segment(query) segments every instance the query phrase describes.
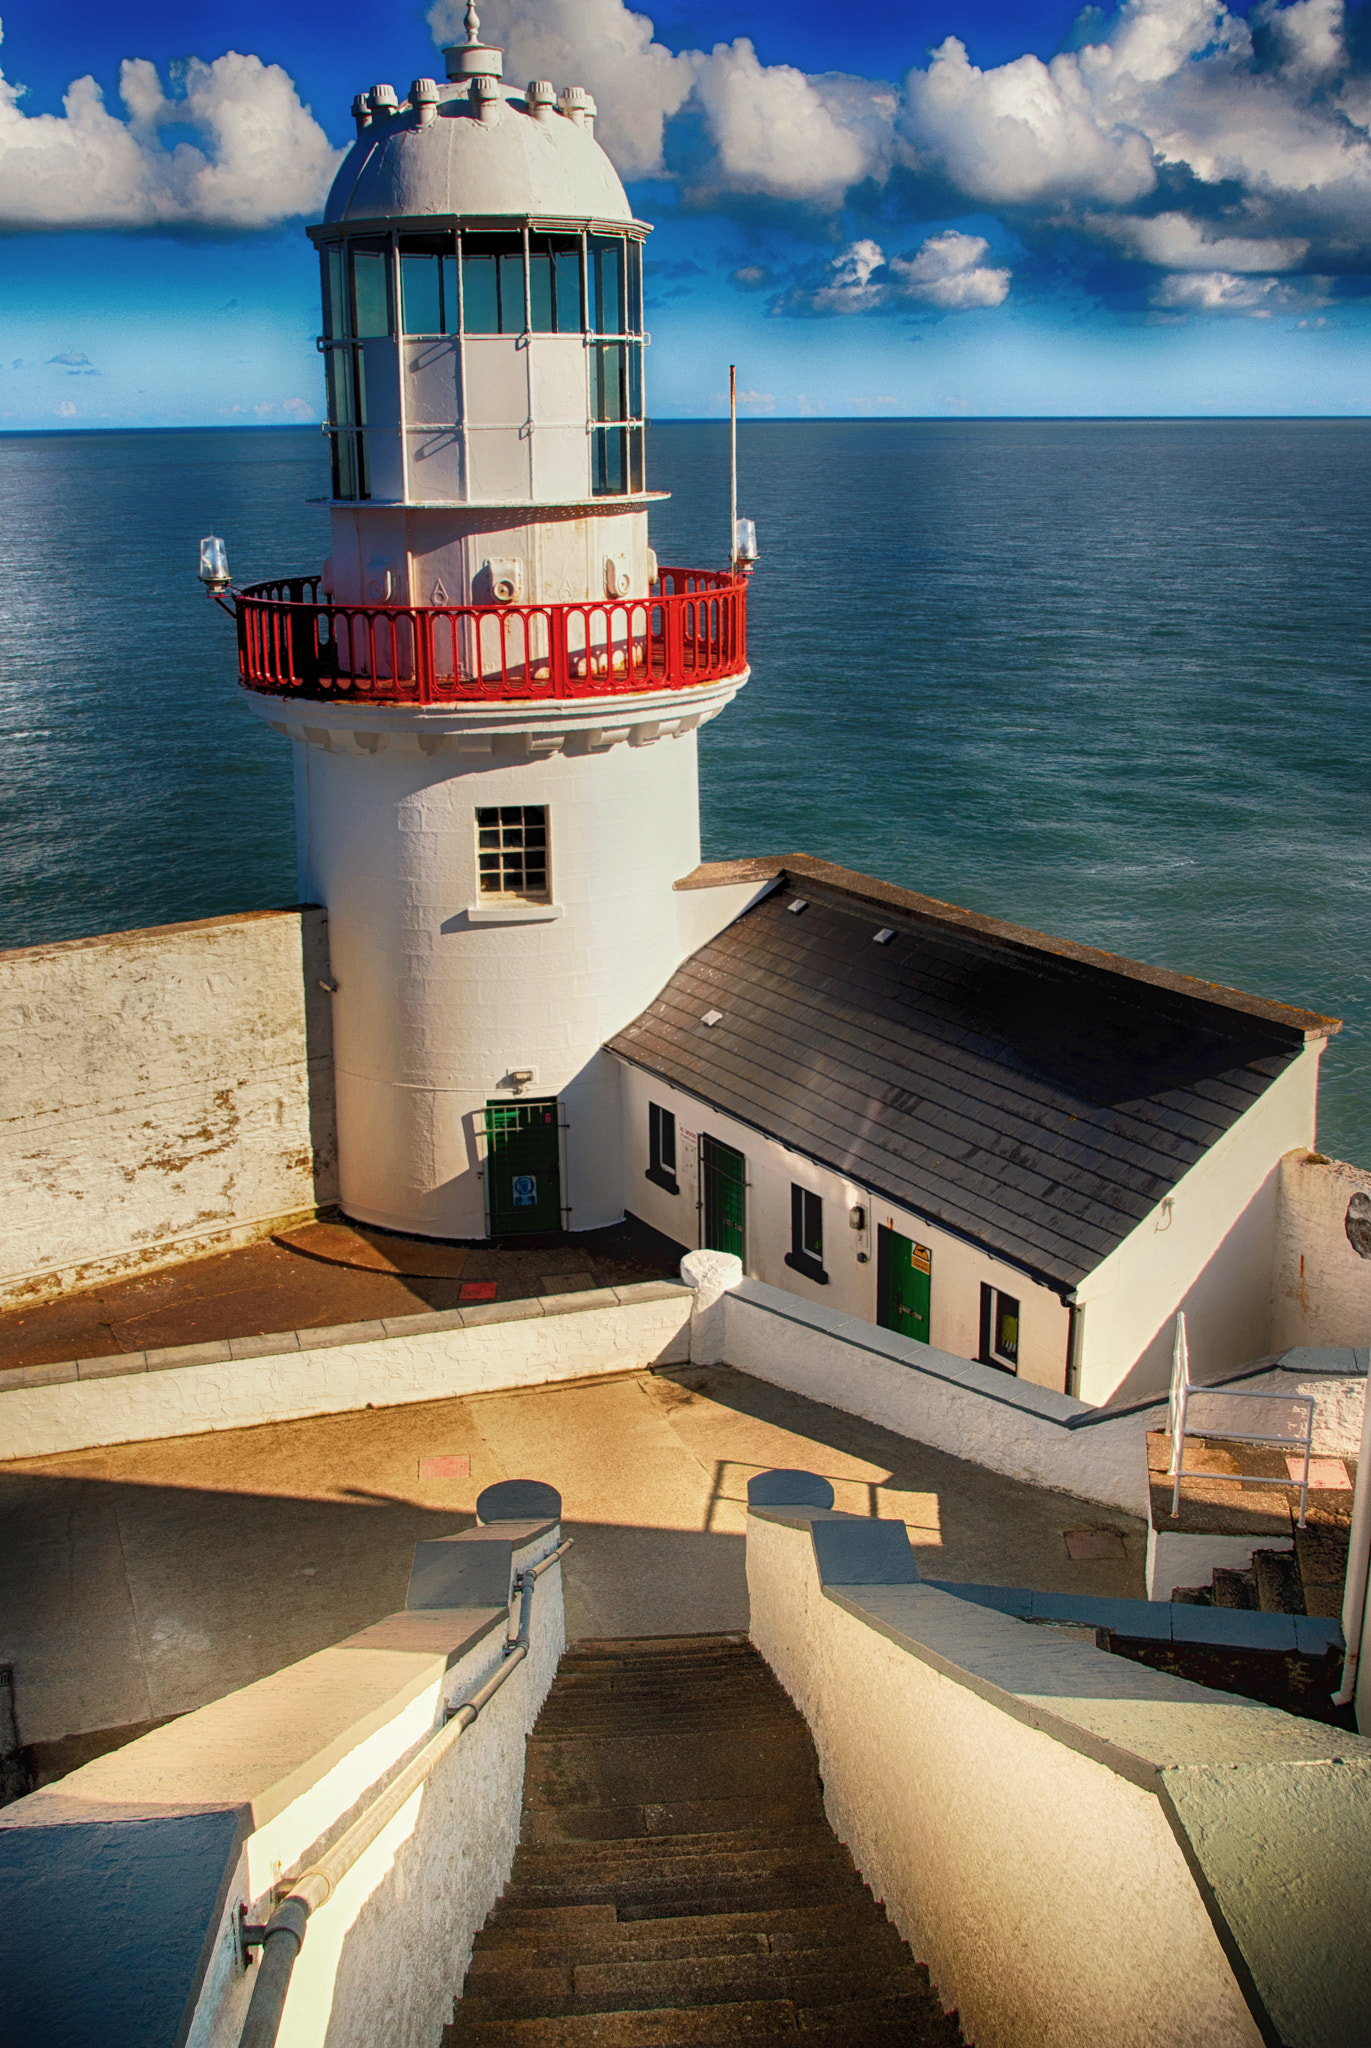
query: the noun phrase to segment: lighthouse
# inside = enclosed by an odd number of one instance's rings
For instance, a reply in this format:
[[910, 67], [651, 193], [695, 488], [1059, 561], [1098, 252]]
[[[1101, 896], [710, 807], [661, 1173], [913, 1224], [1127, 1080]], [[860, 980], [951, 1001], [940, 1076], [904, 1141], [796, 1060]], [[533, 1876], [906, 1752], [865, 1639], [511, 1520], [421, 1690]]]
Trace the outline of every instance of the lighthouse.
[[358, 1221], [420, 1235], [464, 1239], [598, 1227], [624, 1214], [617, 1071], [602, 1046], [654, 996], [702, 938], [700, 900], [672, 889], [700, 861], [696, 734], [746, 683], [746, 564], [713, 571], [659, 565], [650, 545], [646, 473], [641, 224], [594, 133], [595, 103], [583, 88], [541, 80], [506, 86], [501, 51], [483, 43], [473, 6], [466, 41], [445, 51], [447, 79], [416, 78], [406, 99], [379, 83], [353, 101], [357, 133], [317, 228], [331, 465], [331, 554], [321, 573], [234, 590], [241, 680], [252, 707], [294, 746], [300, 897], [327, 908], [342, 1208]]

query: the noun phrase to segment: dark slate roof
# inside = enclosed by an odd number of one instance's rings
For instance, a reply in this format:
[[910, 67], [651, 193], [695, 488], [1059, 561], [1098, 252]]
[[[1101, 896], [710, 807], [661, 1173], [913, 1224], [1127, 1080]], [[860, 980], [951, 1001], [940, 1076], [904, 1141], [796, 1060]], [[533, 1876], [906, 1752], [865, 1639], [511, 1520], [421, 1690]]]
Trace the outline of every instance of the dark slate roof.
[[[780, 860], [722, 863], [687, 876], [678, 889], [751, 881], [778, 885], [687, 961], [643, 1014], [609, 1041], [609, 1050], [804, 1155], [1062, 1289], [1076, 1285], [1108, 1255], [1297, 1056], [1306, 1039], [1337, 1031], [1338, 1022], [1007, 925], [799, 855]], [[893, 943], [873, 943], [880, 927], [894, 928]], [[724, 1013], [712, 1028], [701, 1021], [710, 1009]]]

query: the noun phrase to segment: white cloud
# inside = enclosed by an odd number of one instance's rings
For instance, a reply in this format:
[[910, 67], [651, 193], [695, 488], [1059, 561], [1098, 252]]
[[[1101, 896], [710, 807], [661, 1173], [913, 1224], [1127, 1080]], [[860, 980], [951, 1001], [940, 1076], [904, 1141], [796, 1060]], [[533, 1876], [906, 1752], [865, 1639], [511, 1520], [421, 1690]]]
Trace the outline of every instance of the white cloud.
[[982, 259], [990, 252], [987, 240], [951, 230], [929, 237], [913, 258], [891, 257], [888, 267], [897, 295], [949, 311], [996, 307], [1003, 303], [1010, 287], [1010, 269], [986, 266]]
[[874, 312], [911, 301], [951, 312], [999, 306], [1008, 294], [1011, 271], [983, 264], [990, 247], [984, 238], [949, 230], [928, 237], [916, 253], [887, 258], [878, 243], [866, 237], [853, 242], [829, 262], [818, 286], [794, 285], [772, 310], [824, 315], [842, 315]]
[[1221, 269], [1242, 273], [1291, 271], [1302, 262], [1309, 249], [1308, 239], [1247, 237], [1221, 234], [1206, 237], [1201, 224], [1180, 213], [1167, 213], [1145, 218], [1087, 215], [1083, 224], [1098, 237], [1117, 242], [1131, 254], [1163, 268], [1197, 270]]
[[1295, 284], [1271, 277], [1238, 276], [1222, 270], [1204, 273], [1173, 274], [1162, 278], [1152, 294], [1152, 304], [1158, 308], [1214, 314], [1234, 314], [1263, 319], [1278, 313], [1300, 312], [1328, 303], [1328, 279], [1308, 277]]
[[71, 400], [63, 400], [54, 410], [57, 417], [65, 419], [70, 419], [78, 416], [78, 408]]
[[[120, 68], [120, 94], [126, 118], [110, 113], [93, 77], [78, 78], [65, 95], [63, 115], [22, 113], [22, 89], [0, 77], [0, 227], [7, 229], [203, 227], [250, 230], [321, 208], [340, 158], [280, 67], [232, 51], [208, 63], [193, 58], [182, 68], [180, 92], [168, 98], [154, 65], [143, 59], [127, 59]], [[193, 130], [199, 140], [164, 142], [159, 130], [168, 123]]]

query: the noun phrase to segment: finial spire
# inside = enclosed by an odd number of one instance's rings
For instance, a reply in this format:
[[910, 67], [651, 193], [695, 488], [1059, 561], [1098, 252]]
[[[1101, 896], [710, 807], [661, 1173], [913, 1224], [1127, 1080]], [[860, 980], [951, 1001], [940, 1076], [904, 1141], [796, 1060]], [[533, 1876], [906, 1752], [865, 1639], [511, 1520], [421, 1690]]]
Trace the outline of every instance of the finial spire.
[[480, 40], [480, 19], [474, 0], [469, 0], [465, 16], [465, 24], [469, 44], [478, 44]]

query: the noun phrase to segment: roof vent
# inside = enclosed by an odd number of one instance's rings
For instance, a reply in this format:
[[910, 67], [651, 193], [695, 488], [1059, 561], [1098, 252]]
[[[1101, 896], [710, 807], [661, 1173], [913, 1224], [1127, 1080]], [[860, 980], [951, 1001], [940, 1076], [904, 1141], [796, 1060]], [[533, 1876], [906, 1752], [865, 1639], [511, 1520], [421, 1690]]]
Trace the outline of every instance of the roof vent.
[[486, 124], [491, 124], [499, 120], [503, 111], [504, 102], [503, 91], [498, 78], [483, 73], [472, 77], [469, 90], [471, 100], [481, 121]]
[[589, 134], [593, 134], [593, 127], [597, 109], [594, 99], [584, 87], [568, 86], [559, 95], [558, 104], [560, 112]]
[[352, 101], [351, 110], [359, 136], [371, 125], [372, 115], [367, 95], [359, 92]]
[[398, 107], [397, 96], [393, 87], [387, 83], [373, 85], [368, 96], [368, 102], [373, 113], [393, 113]]
[[525, 98], [529, 113], [541, 120], [550, 120], [555, 113], [557, 96], [556, 89], [552, 82], [547, 80], [532, 80], [527, 84]]
[[808, 899], [796, 898], [790, 902], [787, 908], [791, 914], [802, 914], [808, 907]]
[[420, 127], [428, 127], [436, 119], [439, 94], [436, 82], [430, 78], [416, 78], [411, 85], [409, 97]]
[[712, 1027], [722, 1020], [723, 1013], [716, 1009], [712, 1009], [704, 1014], [701, 1022], [707, 1027]]
[[895, 931], [891, 928], [881, 928], [874, 936], [874, 943], [884, 946], [890, 944], [896, 935]]

